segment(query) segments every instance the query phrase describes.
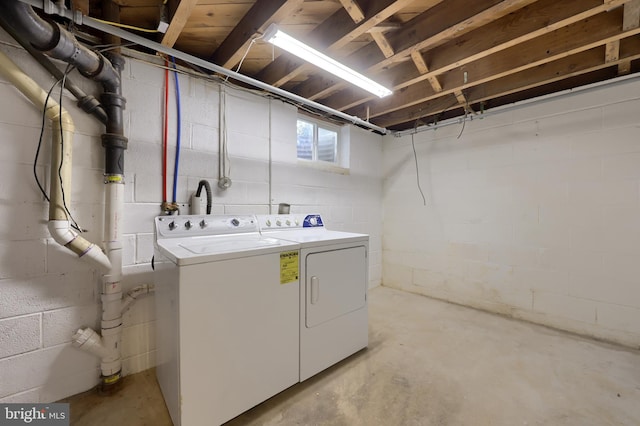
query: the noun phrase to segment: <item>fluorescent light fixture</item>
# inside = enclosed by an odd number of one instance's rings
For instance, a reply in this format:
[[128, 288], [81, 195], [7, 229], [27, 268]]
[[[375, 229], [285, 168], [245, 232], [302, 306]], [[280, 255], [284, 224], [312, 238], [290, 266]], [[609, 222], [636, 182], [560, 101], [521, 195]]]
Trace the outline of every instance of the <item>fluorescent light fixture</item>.
[[392, 91], [333, 59], [308, 46], [278, 29], [277, 24], [271, 24], [264, 33], [263, 39], [297, 56], [302, 59], [319, 67], [381, 98], [392, 94]]

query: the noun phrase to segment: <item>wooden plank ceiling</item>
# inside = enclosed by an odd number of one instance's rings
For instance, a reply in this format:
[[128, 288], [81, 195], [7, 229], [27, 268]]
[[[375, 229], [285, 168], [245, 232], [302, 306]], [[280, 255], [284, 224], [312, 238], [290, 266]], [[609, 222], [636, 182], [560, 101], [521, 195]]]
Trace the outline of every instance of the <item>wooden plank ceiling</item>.
[[[403, 130], [467, 114], [479, 114], [492, 107], [637, 72], [640, 68], [640, 0], [312, 0], [170, 0], [164, 4], [171, 24], [166, 34], [142, 34], [163, 43], [233, 70], [246, 54], [239, 72], [392, 130]], [[283, 30], [392, 89], [394, 94], [380, 100], [262, 41], [259, 37], [271, 23], [277, 23]], [[102, 8], [110, 2], [119, 6], [121, 23], [147, 28], [157, 27], [164, 0], [91, 0], [89, 16], [100, 17]]]

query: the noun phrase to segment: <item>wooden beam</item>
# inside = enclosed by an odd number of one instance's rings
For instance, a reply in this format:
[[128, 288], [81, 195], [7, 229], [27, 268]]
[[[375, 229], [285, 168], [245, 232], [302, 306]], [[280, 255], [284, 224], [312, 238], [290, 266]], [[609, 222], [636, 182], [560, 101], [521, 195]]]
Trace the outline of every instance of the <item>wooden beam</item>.
[[355, 23], [357, 24], [364, 20], [365, 16], [362, 10], [355, 0], [339, 0], [342, 5], [347, 12]]
[[619, 57], [620, 40], [615, 40], [606, 44], [605, 55], [605, 63], [618, 62]]
[[[344, 8], [340, 9], [308, 34], [305, 41], [316, 49], [329, 53], [334, 53], [339, 49], [401, 10], [411, 4], [415, 0], [371, 0], [365, 13], [365, 20], [359, 24], [355, 24]], [[279, 87], [294, 78], [305, 64], [304, 61], [292, 58], [288, 55], [282, 55], [258, 73], [257, 79]], [[429, 4], [436, 4], [444, 0], [430, 0]]]
[[462, 92], [462, 90], [454, 90], [454, 92], [453, 93], [457, 100], [460, 105], [466, 108], [467, 108], [468, 102], [465, 96]]
[[[429, 69], [422, 55], [419, 51], [413, 51], [411, 54], [412, 59], [418, 70], [421, 74], [425, 74], [429, 73]], [[429, 82], [435, 93], [442, 92], [442, 87], [439, 82], [436, 76], [433, 75], [427, 78]]]
[[425, 74], [429, 72], [429, 69], [422, 55], [419, 51], [414, 51], [411, 53], [411, 57], [416, 67], [420, 73], [421, 74]]
[[626, 75], [630, 73], [631, 71], [631, 61], [623, 61], [618, 64], [618, 75]]
[[249, 47], [252, 38], [258, 33], [264, 32], [271, 23], [283, 21], [290, 14], [301, 6], [304, 0], [258, 0], [234, 28], [216, 50], [212, 56], [211, 61], [223, 67], [231, 67], [238, 63], [245, 52]]
[[166, 33], [164, 35], [161, 44], [169, 47], [173, 47], [185, 26], [194, 8], [198, 2], [198, 0], [181, 0], [172, 18]]
[[[599, 46], [592, 49], [571, 55], [549, 64], [539, 66], [534, 70], [527, 70], [504, 77], [490, 82], [485, 85], [473, 87], [465, 90], [468, 100], [474, 104], [484, 101], [538, 87], [563, 80], [572, 77], [608, 68], [612, 65], [603, 61], [605, 46]], [[457, 104], [438, 102], [442, 99], [451, 99], [444, 97], [440, 97], [413, 106], [413, 107], [395, 111], [378, 117], [371, 121], [378, 125], [388, 127], [395, 124], [408, 122], [458, 107]], [[640, 59], [640, 43], [632, 38], [621, 39], [621, 54], [619, 62], [625, 62]]]
[[[391, 88], [395, 91], [418, 83], [434, 75], [442, 75], [463, 65], [474, 62], [554, 32], [573, 24], [603, 14], [616, 12], [618, 19], [621, 19], [619, 10], [606, 11], [612, 4], [603, 4], [602, 0], [565, 0], [561, 2], [554, 0], [541, 0], [534, 5], [528, 6], [497, 21], [471, 32], [429, 51], [430, 59], [430, 72], [426, 74], [419, 73], [413, 64], [398, 64], [392, 72], [386, 71], [381, 73], [375, 79], [392, 80]], [[373, 98], [362, 98], [350, 91], [336, 92], [325, 100], [325, 104], [340, 110], [353, 107]], [[547, 48], [543, 46], [538, 46], [541, 52], [546, 52]], [[578, 40], [582, 38], [583, 34], [573, 34]], [[622, 4], [625, 0], [619, 0], [616, 5]], [[551, 44], [558, 44], [552, 40]], [[591, 31], [587, 27], [586, 32]]]
[[[405, 24], [402, 29], [390, 35], [389, 41], [396, 51], [394, 56], [387, 58], [383, 57], [375, 43], [366, 46], [355, 53], [349, 56], [347, 64], [354, 68], [366, 70], [370, 74], [379, 72], [400, 61], [404, 61], [414, 50], [422, 50], [435, 47], [489, 23], [534, 2], [536, 0], [481, 0], [470, 2], [466, 0], [447, 0], [426, 11]], [[325, 82], [319, 81], [323, 77], [317, 77], [308, 80], [296, 89], [296, 94], [312, 100], [322, 98], [335, 91], [335, 87], [327, 86]], [[317, 90], [320, 86], [324, 90]]]
[[[120, 6], [111, 0], [102, 0], [101, 4], [102, 8], [102, 15], [105, 20], [110, 21], [116, 23], [120, 23]], [[109, 34], [104, 33], [103, 39], [105, 44], [119, 45], [121, 43], [121, 39], [119, 37]], [[121, 50], [119, 48], [114, 49], [114, 53], [119, 54]]]
[[[352, 19], [356, 24], [361, 22], [366, 18], [362, 10], [355, 0], [339, 0]], [[390, 57], [394, 55], [394, 51], [387, 39], [382, 32], [375, 32], [370, 34], [382, 53], [386, 57]]]
[[[597, 47], [602, 47], [611, 41], [629, 38], [638, 44], [638, 39], [634, 36], [640, 33], [640, 28], [622, 32], [620, 26], [622, 10], [618, 9], [607, 13], [603, 13], [589, 20], [579, 22], [568, 27], [513, 47], [498, 54], [459, 67], [441, 75], [440, 81], [443, 88], [442, 93], [428, 92], [423, 89], [397, 91], [393, 97], [384, 98], [370, 104], [371, 108], [370, 116], [374, 117], [426, 101], [447, 93], [452, 93], [456, 90], [484, 84], [490, 81], [562, 59], [564, 57]], [[361, 111], [361, 107], [349, 109], [349, 114], [358, 115]], [[466, 85], [462, 76], [466, 72], [468, 77]], [[604, 48], [602, 48], [602, 62], [604, 63]], [[414, 85], [418, 89], [424, 86]], [[326, 104], [331, 105], [328, 99]]]
[[374, 32], [370, 34], [386, 58], [388, 58], [394, 55], [394, 51], [386, 37], [383, 33], [379, 32]]
[[[624, 4], [623, 30], [629, 30], [640, 26], [640, 0], [633, 0]], [[623, 61], [618, 66], [618, 75], [625, 75], [631, 73], [631, 61]]]
[[399, 29], [402, 28], [402, 24], [398, 22], [384, 22], [372, 28], [367, 31], [368, 33], [381, 32], [386, 32]]
[[637, 28], [640, 24], [640, 0], [633, 0], [625, 3], [624, 8], [623, 29], [626, 30]]

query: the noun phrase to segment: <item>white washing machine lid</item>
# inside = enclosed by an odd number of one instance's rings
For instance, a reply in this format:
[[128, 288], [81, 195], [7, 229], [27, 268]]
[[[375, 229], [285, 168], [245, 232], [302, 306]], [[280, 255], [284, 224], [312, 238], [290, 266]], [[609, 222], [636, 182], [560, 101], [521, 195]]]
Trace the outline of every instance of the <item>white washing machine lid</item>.
[[233, 216], [229, 215], [197, 216], [183, 215], [185, 216], [160, 216], [155, 219], [155, 245], [163, 255], [178, 265], [185, 265], [233, 259], [300, 249], [298, 243], [260, 235], [255, 216], [251, 215]]
[[274, 238], [264, 237], [254, 234], [248, 235], [239, 235], [219, 237], [219, 236], [196, 237], [180, 239], [167, 239], [157, 241], [157, 247], [168, 258], [180, 266], [194, 264], [219, 261], [267, 254], [299, 249], [299, 244]]

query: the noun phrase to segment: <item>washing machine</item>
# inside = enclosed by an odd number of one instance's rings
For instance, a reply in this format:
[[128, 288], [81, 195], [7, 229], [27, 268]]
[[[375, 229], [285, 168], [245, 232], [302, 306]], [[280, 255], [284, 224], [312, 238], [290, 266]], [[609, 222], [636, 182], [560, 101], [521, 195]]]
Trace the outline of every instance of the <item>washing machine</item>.
[[218, 425], [227, 421], [294, 384], [299, 381], [299, 244], [260, 235], [255, 215], [186, 216], [163, 216], [155, 218], [155, 247], [154, 264], [157, 341], [157, 378], [174, 425]]
[[323, 218], [317, 214], [288, 214], [286, 215], [257, 215], [262, 236], [300, 243], [300, 319], [300, 381], [305, 380], [354, 353], [368, 346], [368, 310], [367, 299], [368, 277], [368, 249], [369, 235], [329, 230], [324, 226]]

